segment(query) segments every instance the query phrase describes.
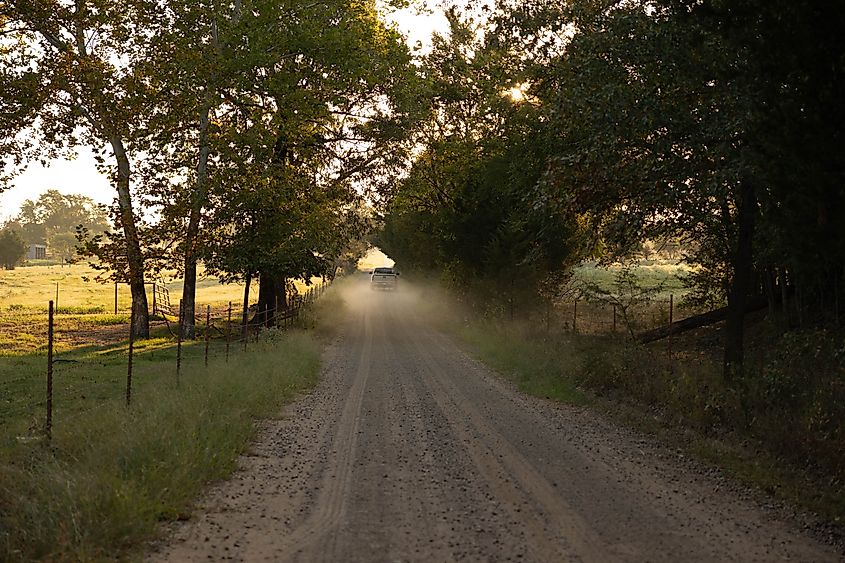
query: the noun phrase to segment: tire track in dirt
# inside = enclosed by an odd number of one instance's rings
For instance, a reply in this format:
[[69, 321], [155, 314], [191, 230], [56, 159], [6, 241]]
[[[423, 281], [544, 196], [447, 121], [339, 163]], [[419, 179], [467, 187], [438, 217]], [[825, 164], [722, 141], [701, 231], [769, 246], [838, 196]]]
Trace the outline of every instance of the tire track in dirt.
[[[361, 417], [361, 409], [368, 378], [371, 368], [373, 341], [373, 331], [370, 315], [363, 315], [363, 341], [357, 367], [349, 394], [344, 406], [342, 414], [335, 427], [335, 436], [333, 440], [333, 457], [323, 478], [315, 504], [317, 508], [306, 521], [295, 528], [284, 537], [277, 549], [282, 553], [290, 553], [292, 562], [299, 560], [299, 556], [336, 529], [342, 520], [350, 490], [355, 453]], [[328, 548], [318, 560], [335, 560], [336, 536], [328, 538]], [[315, 561], [312, 556], [306, 560]]]

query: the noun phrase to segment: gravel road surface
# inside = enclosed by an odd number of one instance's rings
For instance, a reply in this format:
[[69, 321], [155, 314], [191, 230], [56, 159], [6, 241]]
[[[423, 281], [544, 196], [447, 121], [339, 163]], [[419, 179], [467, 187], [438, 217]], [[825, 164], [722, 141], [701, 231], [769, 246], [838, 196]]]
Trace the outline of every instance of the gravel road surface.
[[840, 561], [839, 552], [806, 536], [711, 470], [702, 469], [633, 431], [620, 428], [586, 409], [564, 406], [521, 395], [420, 319], [412, 293], [374, 294], [360, 289], [349, 293], [349, 320], [325, 354], [323, 378], [318, 388], [288, 408], [282, 419], [264, 423], [259, 438], [232, 479], [212, 488], [196, 518], [175, 528], [170, 540], [149, 557], [151, 561], [327, 561], [331, 562], [564, 561]]

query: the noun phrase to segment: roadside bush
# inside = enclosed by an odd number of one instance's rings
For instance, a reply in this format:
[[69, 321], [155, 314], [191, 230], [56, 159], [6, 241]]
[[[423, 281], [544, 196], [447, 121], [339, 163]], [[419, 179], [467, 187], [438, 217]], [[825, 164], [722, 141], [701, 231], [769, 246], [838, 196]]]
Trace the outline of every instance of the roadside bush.
[[845, 353], [841, 331], [819, 330], [788, 332], [776, 340], [765, 357], [757, 357], [745, 380], [747, 408], [749, 412], [749, 431], [764, 441], [777, 453], [798, 463], [815, 467], [829, 474], [838, 474], [839, 480], [845, 480]]

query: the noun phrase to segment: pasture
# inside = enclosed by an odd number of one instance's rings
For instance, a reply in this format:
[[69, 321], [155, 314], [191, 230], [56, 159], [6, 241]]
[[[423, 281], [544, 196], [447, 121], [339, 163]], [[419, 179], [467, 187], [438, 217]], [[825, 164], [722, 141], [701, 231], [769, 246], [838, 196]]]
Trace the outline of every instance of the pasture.
[[[86, 265], [44, 265], [20, 267], [10, 271], [0, 269], [0, 356], [43, 350], [46, 343], [48, 305], [50, 300], [56, 301], [56, 346], [59, 351], [67, 351], [81, 346], [108, 345], [125, 340], [128, 329], [131, 295], [127, 284], [101, 283], [94, 281], [97, 271]], [[231, 300], [236, 320], [242, 303], [244, 287], [241, 283], [221, 284], [216, 277], [204, 274], [200, 269], [196, 291], [197, 314], [200, 318], [208, 305], [220, 318]], [[182, 279], [167, 276], [155, 282], [167, 290], [172, 309], [176, 310], [182, 294]], [[171, 331], [161, 321], [151, 328], [154, 335], [169, 336]], [[251, 304], [257, 301], [257, 285], [253, 284], [250, 299]], [[152, 279], [146, 289], [152, 313]], [[303, 294], [309, 289], [304, 283], [297, 282], [298, 291]]]
[[[320, 331], [300, 330], [315, 325], [314, 316], [340, 309], [329, 293], [287, 330], [264, 330], [239, 343], [236, 326], [229, 346], [224, 319], [208, 343], [201, 339], [181, 344], [181, 362], [177, 364], [177, 342], [163, 321], [154, 322], [150, 339], [135, 342], [131, 381], [128, 375], [128, 326], [129, 296], [125, 286], [118, 286], [118, 315], [113, 312], [114, 287], [83, 280], [95, 272], [80, 265], [68, 267], [42, 266], [0, 272], [0, 560], [91, 560], [128, 558], [160, 531], [160, 523], [184, 518], [191, 510], [196, 495], [210, 481], [226, 477], [255, 432], [254, 420], [274, 416], [282, 405], [316, 382], [319, 367]], [[215, 306], [218, 311], [243, 298], [241, 285], [221, 285], [211, 277], [199, 283], [197, 304]], [[50, 400], [51, 426], [47, 425], [46, 303], [55, 297], [55, 283], [60, 287]], [[181, 280], [168, 282], [178, 302]]]
[[[86, 265], [76, 265], [25, 266], [9, 271], [0, 269], [0, 313], [33, 309], [45, 310], [50, 299], [55, 300], [58, 283], [59, 307], [82, 312], [114, 312], [115, 284], [94, 282], [97, 271]], [[214, 306], [226, 304], [230, 300], [237, 303], [243, 298], [243, 284], [220, 284], [216, 277], [206, 275], [200, 270], [197, 286], [197, 302]], [[130, 292], [127, 284], [117, 284], [118, 312], [128, 312], [131, 304]], [[178, 302], [182, 291], [182, 280], [170, 277], [157, 281], [168, 289], [171, 299]], [[148, 300], [152, 296], [148, 288]]]

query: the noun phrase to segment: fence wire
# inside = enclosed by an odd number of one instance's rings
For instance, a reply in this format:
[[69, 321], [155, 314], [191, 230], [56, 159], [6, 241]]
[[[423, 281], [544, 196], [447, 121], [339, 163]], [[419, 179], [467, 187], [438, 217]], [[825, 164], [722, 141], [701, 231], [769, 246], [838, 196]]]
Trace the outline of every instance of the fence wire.
[[[133, 365], [133, 358], [140, 351], [131, 345], [131, 312], [126, 312], [129, 322], [101, 325], [79, 313], [67, 319], [57, 313], [51, 300], [47, 313], [15, 313], [14, 318], [0, 318], [0, 357], [12, 354], [23, 363], [36, 366], [42, 362], [50, 384], [34, 386], [31, 377], [13, 377], [0, 382], [7, 389], [5, 394], [19, 392], [26, 387], [29, 398], [8, 396], [6, 416], [17, 413], [19, 420], [35, 420], [19, 439], [25, 441], [42, 437], [49, 440], [54, 426], [69, 425], [102, 409], [115, 407], [122, 395], [102, 397], [103, 381], [84, 384], [86, 371], [90, 372], [107, 364], [97, 354], [83, 355], [75, 353], [79, 348], [92, 347], [100, 348], [121, 345], [116, 349], [98, 351], [110, 357], [123, 356], [127, 362], [114, 364], [115, 373], [122, 373], [120, 379], [109, 379], [108, 385], [115, 386], [117, 381], [125, 380], [125, 403], [129, 404], [134, 393], [133, 382], [170, 364], [174, 374], [174, 385], [178, 385], [178, 365], [187, 360], [194, 367], [199, 361], [228, 361], [231, 354], [239, 347], [245, 351], [267, 328], [285, 329], [294, 327], [310, 305], [325, 292], [330, 283], [324, 282], [292, 300], [287, 307], [258, 309], [255, 303], [248, 308], [247, 323], [243, 322], [243, 308], [196, 304], [195, 311], [196, 338], [187, 343], [181, 340], [180, 319], [178, 314], [169, 319], [159, 310], [159, 317], [150, 320], [151, 332], [159, 332], [166, 326], [178, 345], [159, 350], [139, 350], [145, 354], [164, 353], [169, 360], [160, 366], [145, 363]], [[47, 387], [47, 395], [40, 399], [30, 391]], [[101, 386], [91, 394], [98, 398], [85, 398], [94, 386]], [[68, 379], [73, 374], [82, 374], [79, 378]], [[35, 315], [50, 317], [32, 320]]]

